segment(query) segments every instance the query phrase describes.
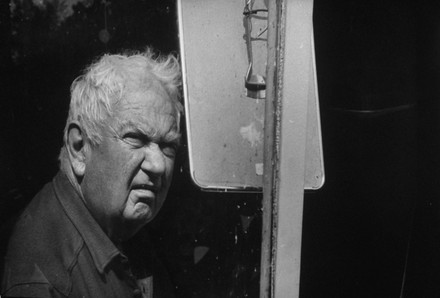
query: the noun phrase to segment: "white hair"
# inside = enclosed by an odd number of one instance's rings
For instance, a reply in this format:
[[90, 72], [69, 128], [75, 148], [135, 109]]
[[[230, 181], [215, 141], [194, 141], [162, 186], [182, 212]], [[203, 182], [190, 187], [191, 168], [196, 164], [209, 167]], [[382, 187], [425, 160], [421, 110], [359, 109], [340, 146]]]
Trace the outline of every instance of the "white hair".
[[91, 145], [98, 145], [102, 140], [102, 135], [106, 119], [112, 116], [118, 103], [128, 94], [146, 91], [150, 88], [154, 88], [154, 82], [159, 82], [171, 99], [178, 114], [182, 113], [183, 108], [180, 102], [180, 95], [181, 75], [179, 62], [176, 57], [171, 54], [165, 56], [155, 55], [151, 49], [147, 48], [146, 52], [130, 54], [104, 55], [86, 69], [84, 74], [75, 79], [71, 86], [71, 97], [70, 106], [63, 137], [64, 145], [59, 155], [60, 167], [68, 176], [72, 175], [66, 149], [69, 126], [73, 122], [78, 122], [82, 129], [82, 132]]

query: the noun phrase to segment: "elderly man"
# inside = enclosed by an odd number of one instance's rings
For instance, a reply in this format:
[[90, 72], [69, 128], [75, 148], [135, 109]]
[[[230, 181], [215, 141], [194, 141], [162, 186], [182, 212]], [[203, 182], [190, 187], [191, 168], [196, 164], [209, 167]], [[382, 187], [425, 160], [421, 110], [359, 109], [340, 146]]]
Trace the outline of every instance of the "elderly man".
[[124, 249], [124, 244], [156, 216], [165, 200], [172, 177], [175, 155], [180, 140], [179, 121], [182, 107], [179, 101], [180, 70], [178, 62], [173, 56], [155, 57], [150, 49], [144, 53], [129, 55], [105, 55], [87, 69], [85, 73], [72, 83], [70, 109], [64, 133], [64, 145], [60, 154], [60, 172], [34, 198], [19, 219], [10, 241], [6, 258], [2, 287], [2, 297], [154, 297], [163, 297], [173, 292], [165, 288], [162, 274], [158, 274], [160, 267], [147, 246], [139, 242]]

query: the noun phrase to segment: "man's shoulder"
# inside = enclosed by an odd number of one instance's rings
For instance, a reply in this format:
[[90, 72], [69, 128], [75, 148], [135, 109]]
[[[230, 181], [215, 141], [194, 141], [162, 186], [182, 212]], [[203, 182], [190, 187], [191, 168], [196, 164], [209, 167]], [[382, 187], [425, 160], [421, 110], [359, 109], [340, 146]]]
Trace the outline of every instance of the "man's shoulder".
[[4, 297], [38, 297], [43, 298], [66, 297], [66, 293], [62, 293], [49, 282], [43, 272], [35, 264], [34, 270], [32, 270], [32, 276], [30, 279], [23, 282], [17, 283], [5, 284], [6, 288], [3, 290]]
[[50, 182], [36, 195], [20, 217], [11, 236], [5, 261], [3, 281], [3, 291], [20, 291], [24, 290], [35, 291], [53, 287], [63, 293], [68, 293], [71, 286], [69, 271], [76, 261], [77, 253], [84, 245], [82, 239], [60, 205], [53, 191], [53, 187]]
[[[33, 199], [21, 215], [16, 224], [13, 230], [8, 247], [8, 256], [15, 257], [20, 257], [20, 261], [27, 260], [38, 261], [38, 259], [55, 261], [63, 256], [74, 256], [76, 251], [83, 245], [83, 241], [76, 228], [67, 215], [56, 197], [53, 188], [52, 183], [48, 183]], [[69, 260], [59, 260], [65, 262]]]

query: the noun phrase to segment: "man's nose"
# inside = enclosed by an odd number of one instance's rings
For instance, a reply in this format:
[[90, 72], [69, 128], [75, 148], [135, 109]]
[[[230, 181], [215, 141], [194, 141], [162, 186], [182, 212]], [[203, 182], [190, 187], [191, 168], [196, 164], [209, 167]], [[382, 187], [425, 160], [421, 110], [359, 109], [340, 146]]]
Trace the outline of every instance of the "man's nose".
[[163, 153], [162, 150], [158, 144], [154, 143], [151, 143], [146, 147], [145, 152], [145, 156], [141, 166], [143, 170], [147, 172], [155, 175], [158, 176], [162, 175], [165, 171], [165, 158]]

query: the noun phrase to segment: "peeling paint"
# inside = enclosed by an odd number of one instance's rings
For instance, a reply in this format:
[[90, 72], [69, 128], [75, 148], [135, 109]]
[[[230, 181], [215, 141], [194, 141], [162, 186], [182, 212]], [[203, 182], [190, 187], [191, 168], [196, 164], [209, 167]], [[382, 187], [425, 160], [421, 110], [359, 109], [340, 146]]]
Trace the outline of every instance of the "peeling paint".
[[262, 143], [263, 135], [263, 133], [257, 129], [255, 122], [253, 122], [247, 126], [241, 127], [240, 129], [240, 133], [243, 138], [244, 139], [251, 143], [251, 147], [255, 147]]
[[263, 175], [264, 171], [264, 167], [263, 163], [256, 163], [255, 165], [256, 175], [261, 176]]

